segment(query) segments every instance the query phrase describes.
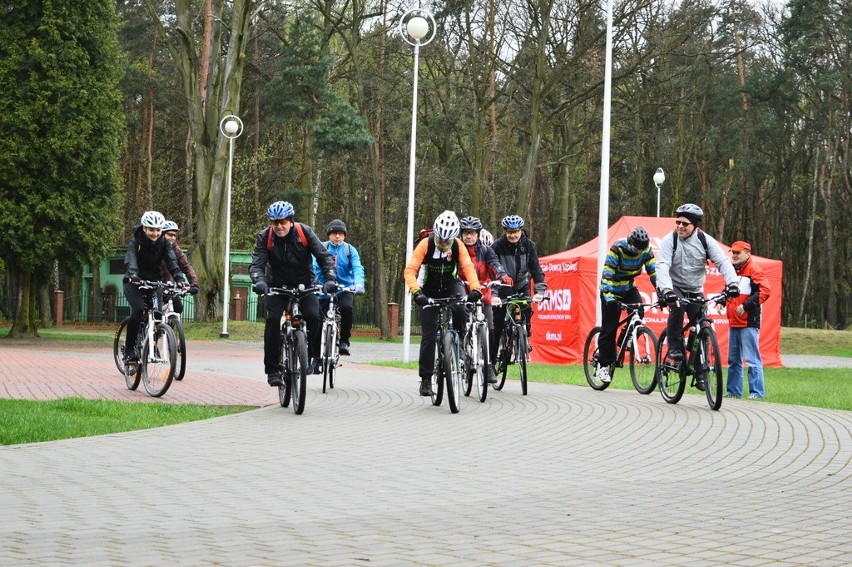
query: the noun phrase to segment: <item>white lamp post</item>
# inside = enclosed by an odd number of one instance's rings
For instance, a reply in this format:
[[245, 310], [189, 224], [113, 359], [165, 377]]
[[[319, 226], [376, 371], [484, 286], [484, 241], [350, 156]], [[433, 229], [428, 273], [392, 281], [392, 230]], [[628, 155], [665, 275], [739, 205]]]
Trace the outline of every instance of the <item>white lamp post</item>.
[[[414, 57], [412, 119], [410, 143], [410, 154], [409, 185], [406, 248], [406, 265], [412, 254], [413, 250], [415, 180], [415, 159], [417, 116], [419, 62], [419, 50], [420, 46], [429, 44], [435, 37], [436, 26], [431, 13], [422, 9], [413, 9], [403, 14], [400, 20], [400, 29], [402, 37], [406, 42], [414, 47]], [[406, 290], [404, 305], [404, 323], [403, 362], [409, 362], [411, 324], [411, 293]]]
[[237, 115], [225, 115], [219, 123], [219, 129], [222, 134], [229, 139], [229, 159], [226, 195], [226, 225], [225, 248], [225, 265], [223, 295], [223, 325], [220, 338], [228, 338], [227, 324], [229, 316], [230, 290], [230, 230], [232, 178], [234, 150], [234, 141], [243, 131], [243, 124]]
[[660, 192], [661, 186], [665, 181], [666, 177], [663, 168], [658, 168], [653, 176], [653, 180], [657, 190], [657, 217], [660, 217]]

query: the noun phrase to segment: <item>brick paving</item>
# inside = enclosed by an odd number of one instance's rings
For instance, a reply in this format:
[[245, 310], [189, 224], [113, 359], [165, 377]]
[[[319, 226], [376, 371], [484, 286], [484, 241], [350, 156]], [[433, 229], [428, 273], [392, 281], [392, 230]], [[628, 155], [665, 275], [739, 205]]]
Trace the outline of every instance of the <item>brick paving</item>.
[[[456, 416], [418, 396], [415, 372], [358, 364], [384, 349], [356, 343], [333, 391], [323, 395], [318, 377], [311, 378], [304, 416], [278, 406], [275, 393], [264, 384], [258, 344], [191, 342], [188, 376], [154, 404], [204, 400], [261, 406], [256, 410], [206, 421], [97, 437], [0, 448], [0, 564], [5, 565], [674, 565], [852, 565], [852, 412], [726, 399], [720, 412], [710, 412], [703, 397], [690, 393], [676, 406], [665, 404], [659, 396], [533, 382], [526, 398], [514, 381], [482, 403], [468, 397]], [[143, 391], [129, 392], [103, 347], [48, 348], [0, 343], [0, 396], [46, 399], [67, 394], [151, 401]]]

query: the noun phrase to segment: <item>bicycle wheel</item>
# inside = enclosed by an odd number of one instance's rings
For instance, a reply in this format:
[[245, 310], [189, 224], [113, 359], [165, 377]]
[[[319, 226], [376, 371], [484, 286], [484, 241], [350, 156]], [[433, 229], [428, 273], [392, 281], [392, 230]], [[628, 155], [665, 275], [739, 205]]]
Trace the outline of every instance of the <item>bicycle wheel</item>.
[[504, 332], [501, 334], [495, 366], [497, 377], [497, 383], [493, 385], [493, 390], [500, 391], [504, 387], [511, 358], [512, 345], [512, 341], [510, 337], [511, 329], [508, 325], [512, 324], [507, 322]]
[[664, 330], [661, 334], [658, 343], [658, 352], [657, 356], [658, 366], [658, 381], [661, 395], [666, 402], [671, 404], [675, 404], [681, 399], [685, 389], [686, 381], [686, 375], [684, 365], [682, 361], [678, 362], [667, 360], [668, 351], [667, 332]]
[[434, 406], [440, 406], [443, 400], [444, 380], [443, 358], [441, 352], [441, 342], [439, 338], [435, 347], [435, 351], [433, 371], [431, 378], [431, 384], [432, 388], [431, 401]]
[[334, 338], [333, 335], [333, 327], [326, 322], [323, 327], [320, 352], [321, 350], [321, 363], [323, 375], [323, 381], [322, 392], [326, 393], [327, 384], [330, 378], [331, 362], [331, 345]]
[[[126, 337], [126, 328], [130, 318], [126, 317], [122, 321], [114, 336], [113, 348], [114, 360], [119, 373], [125, 376], [125, 368], [124, 361]], [[131, 390], [136, 389], [133, 386]]]
[[484, 402], [487, 398], [489, 373], [491, 372], [490, 357], [488, 346], [488, 329], [486, 324], [480, 323], [477, 327], [477, 351], [474, 358], [476, 367], [477, 387], [480, 402]]
[[288, 407], [291, 400], [291, 385], [290, 372], [288, 358], [290, 347], [289, 343], [282, 335], [281, 346], [281, 352], [279, 364], [279, 371], [281, 375], [282, 384], [278, 385], [279, 401], [281, 407]]
[[181, 319], [176, 316], [171, 316], [167, 322], [172, 329], [176, 340], [176, 355], [175, 374], [174, 379], [178, 381], [182, 380], [184, 376], [186, 367], [186, 341]]
[[635, 342], [631, 344], [628, 350], [631, 379], [636, 390], [641, 394], [650, 394], [655, 388], [657, 384], [657, 352], [658, 348], [656, 336], [647, 326], [637, 326], [636, 331]]
[[722, 364], [719, 344], [714, 330], [710, 327], [701, 327], [698, 337], [700, 347], [701, 357], [695, 370], [704, 378], [706, 397], [711, 410], [719, 410], [722, 404], [723, 394]]
[[516, 358], [517, 362], [522, 390], [522, 395], [527, 395], [528, 386], [527, 375], [527, 360], [529, 355], [528, 342], [528, 338], [526, 332], [526, 327], [523, 325], [516, 325], [515, 330], [516, 338], [515, 343], [517, 350]]
[[451, 413], [458, 413], [461, 408], [461, 379], [462, 371], [460, 361], [460, 352], [458, 334], [454, 331], [449, 331], [444, 334], [443, 341], [444, 354], [443, 352], [444, 372], [446, 378], [447, 394], [447, 398]]
[[299, 415], [303, 413], [305, 404], [306, 390], [306, 384], [308, 368], [308, 352], [306, 336], [304, 330], [300, 329], [296, 329], [293, 333], [293, 357], [290, 361], [292, 388], [293, 410], [295, 414]]
[[328, 372], [329, 388], [334, 388], [335, 384], [336, 369], [338, 365], [339, 357], [339, 331], [337, 325], [331, 325], [332, 335], [330, 345], [329, 365]]
[[476, 372], [476, 366], [474, 348], [474, 341], [476, 340], [471, 332], [466, 334], [463, 342], [462, 363], [462, 370], [463, 390], [466, 397], [471, 393]]
[[591, 388], [598, 391], [602, 391], [609, 387], [610, 382], [604, 382], [598, 379], [597, 375], [599, 351], [598, 346], [599, 336], [602, 328], [599, 326], [593, 328], [588, 334], [584, 345], [583, 356], [583, 366], [586, 379]]
[[153, 341], [146, 335], [143, 341], [142, 354], [140, 358], [142, 382], [147, 393], [153, 397], [161, 397], [169, 388], [175, 375], [176, 349], [176, 340], [172, 329], [166, 323], [158, 322], [154, 326]]

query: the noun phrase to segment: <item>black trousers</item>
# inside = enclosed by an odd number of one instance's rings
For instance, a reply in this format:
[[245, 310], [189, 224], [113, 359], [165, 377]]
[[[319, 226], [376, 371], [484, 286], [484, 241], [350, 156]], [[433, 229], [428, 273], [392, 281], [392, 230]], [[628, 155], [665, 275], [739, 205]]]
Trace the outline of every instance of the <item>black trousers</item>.
[[[351, 292], [341, 292], [337, 298], [337, 306], [341, 317], [340, 326], [340, 338], [341, 342], [349, 343], [350, 339], [353, 322], [354, 294]], [[329, 299], [326, 298], [319, 301], [323, 312], [327, 311], [329, 304]]]
[[[424, 378], [430, 378], [434, 370], [434, 361], [437, 342], [437, 330], [440, 313], [440, 309], [436, 307], [419, 307], [420, 320], [422, 332], [419, 357], [419, 377]], [[452, 307], [453, 328], [459, 333], [460, 339], [463, 335], [466, 317], [464, 305], [460, 303]], [[459, 281], [447, 294], [440, 297], [464, 297], [466, 293], [463, 283]], [[429, 296], [433, 298], [440, 298], [437, 296]]]
[[[264, 366], [266, 374], [278, 372], [281, 355], [281, 337], [280, 330], [281, 318], [290, 299], [280, 295], [266, 296], [266, 318], [264, 336]], [[317, 358], [320, 352], [321, 330], [321, 313], [318, 299], [316, 295], [308, 295], [300, 300], [299, 304], [302, 315], [307, 327], [308, 353], [310, 358]]]
[[618, 323], [621, 316], [622, 310], [618, 303], [619, 301], [625, 303], [641, 303], [642, 299], [640, 294], [637, 288], [633, 287], [626, 292], [622, 297], [617, 297], [617, 301], [606, 302], [601, 293], [602, 319], [602, 329], [598, 338], [598, 355], [599, 363], [603, 366], [608, 366], [614, 362], [616, 355], [616, 335]]
[[[667, 321], [667, 339], [669, 351], [675, 350], [684, 351], [683, 344], [682, 333], [684, 326], [683, 319], [684, 313], [688, 316], [689, 326], [693, 323], [700, 313], [701, 309], [701, 304], [691, 304], [684, 306], [679, 304], [669, 306], [669, 315]], [[680, 297], [695, 298], [702, 297], [701, 293], [684, 292], [675, 287], [673, 291]]]

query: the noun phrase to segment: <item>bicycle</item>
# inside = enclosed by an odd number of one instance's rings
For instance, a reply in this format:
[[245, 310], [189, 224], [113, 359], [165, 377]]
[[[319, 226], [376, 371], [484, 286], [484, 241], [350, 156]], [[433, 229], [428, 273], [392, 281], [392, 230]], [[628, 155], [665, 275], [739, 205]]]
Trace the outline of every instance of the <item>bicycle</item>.
[[461, 377], [463, 373], [461, 365], [461, 347], [459, 335], [452, 325], [452, 306], [467, 301], [463, 298], [451, 297], [447, 298], [430, 298], [428, 304], [424, 308], [440, 308], [436, 336], [436, 343], [434, 369], [431, 377], [432, 391], [431, 399], [434, 406], [440, 406], [443, 399], [444, 384], [446, 381], [447, 397], [448, 403], [451, 413], [458, 413], [461, 408]]
[[312, 294], [318, 294], [322, 288], [318, 286], [306, 287], [300, 284], [297, 288], [271, 287], [265, 296], [284, 295], [288, 301], [281, 318], [281, 360], [279, 365], [282, 376], [282, 384], [278, 385], [279, 393], [279, 402], [282, 407], [289, 407], [292, 398], [294, 414], [300, 415], [304, 412], [307, 378], [309, 368], [307, 333], [299, 305], [299, 299]]
[[174, 306], [173, 299], [176, 297], [183, 297], [189, 294], [189, 288], [175, 287], [167, 290], [163, 295], [163, 312], [165, 321], [172, 329], [175, 335], [176, 341], [176, 370], [174, 378], [176, 381], [180, 381], [184, 378], [186, 367], [186, 342], [185, 333], [183, 328], [181, 314], [174, 311]]
[[[610, 377], [614, 378], [616, 368], [624, 367], [625, 358], [629, 358], [629, 364], [631, 379], [635, 389], [641, 394], [649, 394], [657, 387], [657, 353], [658, 345], [656, 335], [649, 327], [645, 326], [639, 313], [642, 309], [658, 307], [658, 303], [647, 304], [639, 303], [627, 304], [619, 302], [619, 305], [627, 311], [626, 316], [618, 322], [617, 326], [620, 330], [616, 343], [616, 358], [609, 366]], [[585, 376], [591, 388], [600, 391], [604, 390], [612, 383], [600, 381], [597, 377], [599, 362], [598, 338], [602, 330], [602, 326], [596, 326], [589, 333], [584, 344], [583, 357], [583, 365]]]
[[675, 404], [681, 399], [685, 389], [687, 377], [692, 376], [690, 385], [699, 389], [698, 382], [703, 382], [707, 402], [712, 410], [717, 410], [721, 407], [723, 395], [722, 364], [720, 349], [717, 337], [711, 321], [707, 315], [707, 304], [711, 302], [720, 303], [725, 297], [725, 293], [713, 297], [683, 298], [678, 300], [684, 304], [698, 304], [702, 307], [693, 324], [686, 323], [681, 334], [688, 332], [686, 339], [686, 350], [682, 360], [676, 361], [668, 359], [667, 329], [662, 332], [658, 341], [658, 378], [661, 395], [667, 403]]
[[[492, 386], [497, 391], [503, 390], [510, 365], [517, 365], [522, 389], [522, 394], [526, 396], [528, 391], [527, 378], [527, 365], [530, 348], [528, 342], [527, 325], [523, 310], [536, 300], [524, 293], [515, 293], [498, 301], [507, 305], [504, 328], [499, 339], [498, 351], [495, 366], [498, 382]], [[545, 296], [541, 301], [548, 300]], [[491, 304], [497, 306], [498, 302]]]
[[166, 282], [142, 280], [139, 287], [145, 300], [143, 319], [137, 335], [136, 351], [140, 356], [138, 361], [126, 360], [125, 345], [126, 328], [130, 318], [124, 318], [115, 334], [113, 346], [114, 359], [117, 367], [124, 377], [128, 390], [136, 390], [141, 380], [149, 396], [160, 397], [168, 391], [175, 374], [177, 349], [175, 336], [171, 328], [163, 319], [163, 313], [159, 308], [160, 301], [155, 291], [173, 288], [174, 282]]
[[[465, 332], [462, 341], [463, 359], [462, 357], [464, 396], [470, 396], [473, 386], [473, 377], [476, 376], [477, 393], [481, 403], [487, 399], [488, 385], [488, 375], [491, 371], [489, 343], [489, 330], [485, 316], [483, 299], [476, 302], [465, 304], [467, 312]], [[496, 287], [503, 284], [496, 282], [489, 282], [482, 287]]]
[[323, 376], [323, 393], [326, 393], [326, 385], [333, 390], [336, 369], [339, 365], [339, 338], [341, 317], [337, 309], [338, 293], [343, 291], [353, 291], [351, 288], [339, 288], [337, 293], [329, 294], [328, 299], [329, 303], [325, 311], [322, 324], [320, 350], [320, 358]]

